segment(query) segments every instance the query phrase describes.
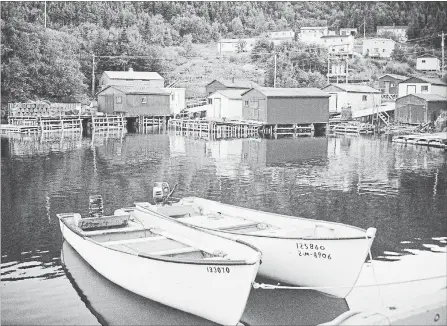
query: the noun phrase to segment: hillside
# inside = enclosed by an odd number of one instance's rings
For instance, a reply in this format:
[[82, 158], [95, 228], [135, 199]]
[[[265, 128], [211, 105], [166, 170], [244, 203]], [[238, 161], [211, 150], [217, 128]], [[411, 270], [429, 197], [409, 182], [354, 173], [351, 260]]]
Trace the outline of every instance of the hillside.
[[[257, 37], [265, 32], [286, 29], [291, 29], [298, 33], [301, 26], [318, 26], [327, 25], [332, 31], [342, 27], [365, 27], [366, 36], [374, 34], [378, 25], [408, 25], [409, 47], [400, 49], [398, 63], [379, 63], [372, 60], [354, 60], [351, 67], [353, 75], [362, 75], [373, 80], [381, 69], [409, 71], [413, 69], [415, 55], [429, 51], [438, 53], [440, 46], [439, 32], [447, 29], [447, 2], [279, 2], [275, 1], [259, 2], [167, 2], [163, 1], [101, 2], [26, 2], [2, 1], [1, 6], [1, 39], [2, 103], [41, 99], [53, 101], [88, 101], [91, 97], [91, 82], [93, 76], [96, 86], [102, 72], [106, 70], [126, 70], [130, 67], [137, 71], [158, 71], [169, 83], [180, 79], [190, 89], [187, 96], [200, 96], [203, 85], [213, 79], [239, 77], [262, 81], [267, 85], [273, 85], [273, 50], [277, 55], [277, 86], [282, 87], [318, 86], [324, 83], [327, 70], [327, 62], [324, 53], [312, 54], [301, 44], [291, 44], [273, 49], [264, 43], [258, 47], [266, 54], [256, 58], [247, 53], [237, 54], [221, 58], [216, 57], [216, 42], [221, 38]], [[96, 58], [93, 70], [92, 54]]]

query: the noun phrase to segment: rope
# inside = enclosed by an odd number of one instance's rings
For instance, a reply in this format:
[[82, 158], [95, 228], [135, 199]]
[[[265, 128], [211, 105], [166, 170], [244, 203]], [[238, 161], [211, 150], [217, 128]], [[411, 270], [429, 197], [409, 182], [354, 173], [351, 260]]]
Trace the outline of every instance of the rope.
[[[384, 307], [385, 306], [382, 298], [380, 288], [378, 285], [377, 278], [375, 272], [372, 255], [371, 251], [371, 247], [370, 245], [368, 249], [369, 255], [369, 256], [373, 273], [374, 281], [377, 288], [379, 297], [382, 307]], [[365, 236], [365, 237], [368, 242], [368, 237], [366, 233]]]
[[285, 286], [260, 283], [254, 282], [252, 287], [256, 289], [262, 288], [260, 289], [287, 289], [310, 290], [326, 289], [349, 288], [364, 288], [378, 286], [386, 286], [393, 285], [410, 283], [414, 282], [431, 280], [436, 279], [443, 278], [447, 278], [447, 275], [438, 276], [402, 281], [392, 282], [377, 284], [362, 285], [352, 286], [325, 286], [307, 287], [289, 286]]

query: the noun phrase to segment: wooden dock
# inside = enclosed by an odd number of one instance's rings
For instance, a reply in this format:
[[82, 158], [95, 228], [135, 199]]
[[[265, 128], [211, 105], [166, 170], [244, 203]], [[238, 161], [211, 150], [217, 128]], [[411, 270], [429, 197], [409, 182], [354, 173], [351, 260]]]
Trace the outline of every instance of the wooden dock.
[[418, 145], [441, 148], [445, 150], [447, 149], [447, 132], [441, 132], [439, 133], [434, 133], [430, 134], [430, 133], [421, 134], [405, 135], [401, 135], [393, 137], [392, 141], [398, 143]]
[[332, 129], [334, 133], [353, 134], [369, 134], [374, 133], [374, 127], [371, 125], [363, 123], [341, 123], [336, 125], [335, 125], [333, 129]]
[[2, 124], [1, 123], [0, 128], [1, 133], [23, 133], [27, 134], [32, 133], [36, 133], [40, 130], [38, 130], [38, 126], [28, 125], [18, 125], [6, 124]]
[[237, 120], [225, 121], [217, 121], [202, 119], [170, 119], [168, 122], [168, 129], [172, 131], [177, 131], [196, 136], [200, 138], [241, 138], [258, 136], [261, 124], [248, 121]]

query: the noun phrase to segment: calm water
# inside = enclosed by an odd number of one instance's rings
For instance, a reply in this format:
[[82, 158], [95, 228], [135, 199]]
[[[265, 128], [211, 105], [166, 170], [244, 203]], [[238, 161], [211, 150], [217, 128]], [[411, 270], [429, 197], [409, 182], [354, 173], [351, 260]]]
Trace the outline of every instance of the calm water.
[[[62, 241], [56, 214], [62, 212], [88, 212], [88, 195], [99, 194], [103, 196], [106, 213], [112, 213], [117, 208], [130, 205], [134, 202], [151, 200], [153, 181], [166, 181], [177, 186], [176, 197], [190, 195], [272, 212], [340, 222], [365, 228], [377, 227], [377, 237], [371, 250], [381, 282], [431, 276], [446, 275], [447, 215], [447, 153], [441, 150], [391, 143], [385, 138], [348, 136], [276, 139], [240, 139], [211, 141], [166, 133], [85, 136], [75, 135], [15, 136], [1, 139], [1, 324], [92, 324], [209, 324], [209, 322], [137, 296], [116, 286], [96, 273], [70, 246]], [[249, 324], [304, 324], [325, 322], [348, 310], [349, 301], [331, 298], [313, 291], [252, 290], [242, 322]]]

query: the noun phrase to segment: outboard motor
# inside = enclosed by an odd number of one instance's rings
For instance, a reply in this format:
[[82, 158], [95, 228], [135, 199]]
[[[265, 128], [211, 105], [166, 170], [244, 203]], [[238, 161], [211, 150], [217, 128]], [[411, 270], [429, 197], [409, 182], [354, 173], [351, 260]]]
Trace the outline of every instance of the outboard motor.
[[104, 213], [103, 208], [103, 200], [101, 195], [93, 195], [89, 197], [89, 212], [88, 217], [102, 217]]
[[153, 191], [153, 197], [155, 204], [162, 203], [167, 199], [171, 192], [170, 185], [166, 182], [154, 182]]

